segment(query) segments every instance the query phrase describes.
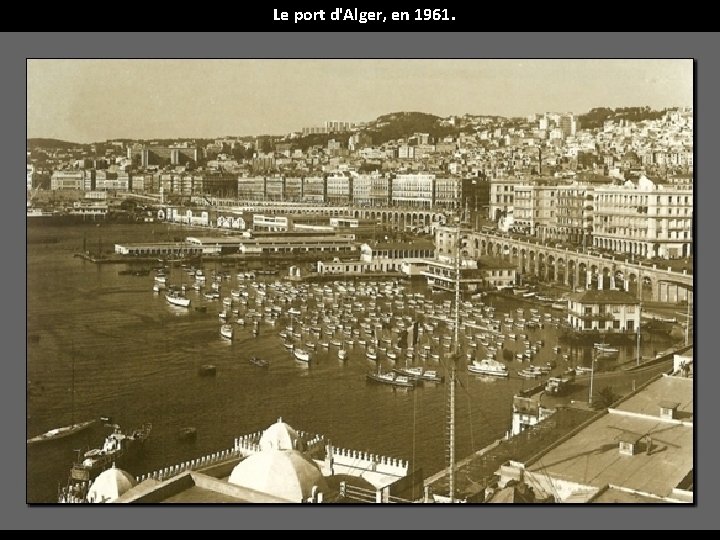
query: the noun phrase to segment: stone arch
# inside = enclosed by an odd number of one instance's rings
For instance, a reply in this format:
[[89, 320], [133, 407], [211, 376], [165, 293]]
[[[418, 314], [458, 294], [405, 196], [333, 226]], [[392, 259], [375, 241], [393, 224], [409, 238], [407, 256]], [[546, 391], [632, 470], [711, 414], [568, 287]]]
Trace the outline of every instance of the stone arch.
[[584, 262], [580, 261], [577, 266], [578, 272], [578, 280], [577, 287], [588, 287], [588, 282], [587, 277], [588, 265]]
[[558, 257], [555, 267], [556, 266], [557, 271], [556, 274], [556, 281], [561, 282], [567, 282], [568, 270], [566, 266], [566, 261], [562, 257]]
[[615, 283], [615, 286], [621, 290], [626, 290], [625, 274], [621, 269], [616, 269], [613, 275]]
[[628, 280], [627, 289], [629, 293], [637, 297], [638, 295], [638, 276], [634, 273], [629, 273]]

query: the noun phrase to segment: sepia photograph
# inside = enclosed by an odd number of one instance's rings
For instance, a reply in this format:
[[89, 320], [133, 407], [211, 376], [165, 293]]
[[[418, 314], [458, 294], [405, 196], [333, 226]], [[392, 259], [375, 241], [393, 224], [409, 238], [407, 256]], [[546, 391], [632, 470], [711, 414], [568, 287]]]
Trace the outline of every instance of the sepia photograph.
[[26, 320], [26, 503], [31, 504], [472, 504], [694, 504], [694, 77], [693, 59], [419, 59], [397, 60], [27, 59]]

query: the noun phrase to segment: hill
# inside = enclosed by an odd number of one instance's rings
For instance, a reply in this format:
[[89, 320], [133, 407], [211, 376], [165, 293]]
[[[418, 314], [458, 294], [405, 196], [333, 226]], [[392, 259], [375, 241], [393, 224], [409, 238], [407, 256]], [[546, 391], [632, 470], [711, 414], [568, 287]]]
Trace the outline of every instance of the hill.
[[31, 150], [38, 149], [59, 149], [82, 148], [89, 148], [90, 144], [84, 144], [49, 138], [27, 138], [27, 148]]
[[583, 129], [592, 129], [601, 128], [606, 120], [614, 120], [612, 121], [627, 120], [633, 122], [638, 122], [646, 120], [655, 120], [661, 118], [665, 113], [665, 111], [655, 111], [647, 107], [629, 107], [612, 109], [603, 107], [592, 108], [588, 113], [579, 116], [580, 124]]

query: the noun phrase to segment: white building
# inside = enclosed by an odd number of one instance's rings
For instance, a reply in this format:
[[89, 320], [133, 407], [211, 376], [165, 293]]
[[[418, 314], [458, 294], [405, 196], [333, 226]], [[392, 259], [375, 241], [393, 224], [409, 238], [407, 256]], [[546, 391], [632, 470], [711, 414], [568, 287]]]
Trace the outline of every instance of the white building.
[[638, 182], [627, 181], [623, 185], [601, 186], [595, 187], [595, 203], [593, 227], [593, 244], [598, 247], [631, 254], [644, 258], [675, 258], [692, 256], [693, 192], [692, 185], [671, 185], [654, 182], [642, 176]]

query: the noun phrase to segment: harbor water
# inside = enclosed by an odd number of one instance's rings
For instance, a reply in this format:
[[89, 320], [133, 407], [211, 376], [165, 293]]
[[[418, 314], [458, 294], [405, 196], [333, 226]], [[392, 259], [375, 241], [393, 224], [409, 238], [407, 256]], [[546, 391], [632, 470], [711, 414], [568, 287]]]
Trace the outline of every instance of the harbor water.
[[[230, 447], [235, 437], [263, 429], [280, 417], [297, 429], [325, 435], [335, 446], [406, 459], [429, 475], [446, 466], [446, 440], [447, 384], [427, 385], [408, 390], [366, 383], [365, 374], [376, 367], [359, 344], [349, 348], [347, 361], [339, 362], [335, 345], [311, 351], [310, 365], [296, 361], [283, 345], [279, 332], [294, 321], [284, 312], [273, 326], [261, 321], [257, 338], [249, 325], [235, 325], [232, 341], [220, 337], [218, 313], [225, 307], [220, 300], [210, 301], [197, 291], [186, 292], [192, 303], [189, 309], [169, 305], [164, 294], [152, 293], [153, 276], [119, 275], [126, 265], [98, 265], [72, 256], [84, 247], [109, 250], [113, 243], [170, 240], [187, 232], [160, 224], [120, 225], [102, 224], [28, 228], [27, 283], [27, 434], [29, 438], [52, 428], [106, 416], [127, 430], [150, 421], [153, 427], [141, 457], [123, 468], [137, 475]], [[504, 380], [489, 380], [467, 374], [463, 353], [457, 399], [457, 457], [463, 457], [502, 436], [510, 426], [513, 394], [536, 383], [514, 376]], [[99, 446], [108, 430], [100, 423], [76, 436], [27, 447], [27, 502], [56, 502], [58, 485], [64, 484], [77, 451]], [[512, 330], [545, 343], [534, 362], [540, 364], [558, 357], [551, 348], [558, 343], [558, 329], [546, 324], [542, 329]], [[591, 345], [562, 349], [569, 356], [556, 369], [589, 364]], [[484, 302], [493, 304], [496, 318], [534, 306], [511, 299], [495, 298]], [[217, 268], [230, 272], [230, 279], [221, 283], [222, 298], [238, 285], [235, 268]], [[446, 351], [438, 345], [439, 360], [427, 359], [424, 366], [444, 373]], [[431, 294], [423, 284], [414, 284], [406, 289], [438, 302], [451, 297]], [[417, 319], [420, 310], [405, 306], [380, 309]], [[172, 284], [191, 283], [179, 266], [169, 271]], [[668, 347], [669, 339], [644, 343], [645, 354]], [[621, 347], [618, 363], [634, 358], [634, 346]], [[260, 369], [247, 361], [254, 355], [270, 361], [269, 369]], [[187, 441], [179, 438], [183, 428], [196, 427], [197, 439]], [[216, 366], [216, 376], [199, 376], [199, 369], [208, 363]], [[522, 352], [522, 343], [506, 342], [513, 353]], [[514, 361], [508, 364], [512, 374], [523, 368]], [[318, 308], [312, 305], [298, 319]], [[384, 368], [393, 367], [380, 355]], [[206, 275], [216, 266], [205, 264]], [[300, 347], [311, 340], [303, 336]], [[207, 306], [203, 313], [193, 308]], [[280, 277], [264, 278], [269, 283]]]

